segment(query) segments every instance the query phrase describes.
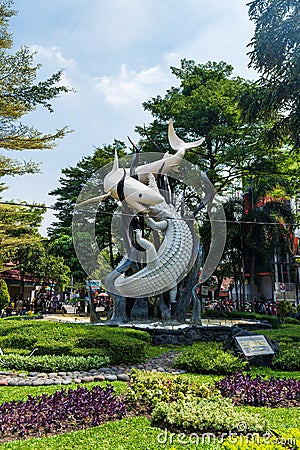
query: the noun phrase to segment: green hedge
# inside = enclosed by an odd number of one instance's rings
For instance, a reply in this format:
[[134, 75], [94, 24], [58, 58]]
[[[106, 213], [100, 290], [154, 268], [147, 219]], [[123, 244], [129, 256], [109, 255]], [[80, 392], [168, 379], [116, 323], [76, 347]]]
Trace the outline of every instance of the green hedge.
[[284, 343], [294, 343], [298, 345], [300, 342], [300, 327], [290, 324], [282, 324], [280, 328], [277, 330], [263, 330], [259, 331], [259, 334], [263, 334], [268, 337], [277, 341], [279, 344]]
[[292, 317], [286, 317], [284, 320], [284, 324], [300, 325], [300, 320]]
[[132, 364], [140, 362], [146, 358], [147, 350], [151, 338], [149, 334], [142, 331], [122, 328], [103, 326], [95, 326], [88, 324], [78, 324], [58, 323], [42, 321], [0, 321], [0, 346], [5, 354], [9, 352], [18, 353], [22, 349], [27, 351], [27, 354], [31, 353], [33, 349], [37, 349], [34, 355], [59, 355], [82, 356], [108, 356], [113, 364]]
[[272, 363], [275, 369], [286, 371], [300, 371], [300, 349], [299, 345], [295, 346], [294, 344], [281, 344], [279, 354], [274, 358]]
[[73, 371], [77, 370], [82, 371], [99, 368], [109, 364], [109, 358], [96, 356], [94, 357], [83, 357], [61, 356], [48, 355], [42, 356], [25, 356], [14, 354], [0, 356], [0, 362], [8, 369], [31, 371], [54, 372], [59, 371]]
[[225, 374], [231, 374], [239, 370], [242, 370], [247, 364], [247, 362], [241, 360], [240, 358], [236, 357], [229, 352], [224, 351], [221, 343], [212, 342], [206, 343], [205, 342], [195, 344], [189, 349], [179, 354], [174, 363], [175, 367], [185, 370], [190, 373], [209, 374], [216, 374], [220, 375]]

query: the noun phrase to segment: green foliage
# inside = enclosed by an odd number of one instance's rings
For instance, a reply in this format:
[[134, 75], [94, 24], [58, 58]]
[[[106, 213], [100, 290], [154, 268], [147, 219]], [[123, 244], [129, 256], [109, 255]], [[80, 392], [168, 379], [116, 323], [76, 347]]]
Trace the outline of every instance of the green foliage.
[[241, 370], [246, 366], [246, 362], [234, 356], [229, 352], [224, 351], [221, 344], [214, 342], [210, 342], [208, 343], [200, 343], [196, 345], [195, 344], [189, 349], [181, 353], [174, 362], [175, 367], [183, 369], [191, 373], [214, 374], [231, 374], [239, 370]]
[[287, 301], [280, 301], [278, 307], [279, 314], [282, 321], [292, 310], [292, 307], [291, 302]]
[[6, 308], [5, 307], [10, 301], [10, 296], [8, 290], [8, 288], [6, 282], [2, 279], [0, 279], [0, 309]]
[[146, 346], [145, 342], [136, 340], [129, 338], [125, 340], [121, 338], [117, 339], [113, 343], [112, 341], [107, 349], [107, 353], [113, 365], [114, 364], [119, 364], [124, 363], [128, 364], [133, 363], [137, 363], [145, 359], [146, 350]]
[[292, 317], [286, 317], [284, 320], [284, 324], [295, 325], [300, 325], [300, 320], [296, 318]]
[[145, 358], [148, 345], [150, 341], [149, 334], [141, 331], [107, 327], [76, 324], [56, 323], [41, 321], [24, 321], [4, 320], [0, 322], [0, 346], [6, 354], [8, 350], [14, 352], [26, 348], [28, 353], [37, 348], [35, 355], [59, 355], [82, 356], [86, 357], [91, 356], [105, 356], [109, 357], [112, 364], [119, 364], [124, 363], [128, 364], [142, 362]]
[[[1, 244], [0, 269], [7, 260], [8, 259], [14, 261], [14, 256], [17, 252], [18, 246], [27, 246], [32, 248], [41, 241], [41, 237], [38, 232], [38, 229], [42, 220], [42, 216], [45, 211], [43, 207], [38, 208], [32, 207], [27, 207], [25, 201], [20, 205], [16, 206], [5, 203], [0, 205], [0, 236]], [[31, 258], [31, 267], [35, 264], [35, 259]], [[36, 254], [38, 252], [32, 252]]]
[[254, 35], [250, 43], [252, 50], [249, 54], [251, 66], [259, 72], [261, 76], [259, 83], [261, 88], [260, 94], [252, 103], [257, 105], [256, 110], [257, 114], [266, 114], [273, 117], [273, 125], [268, 134], [273, 141], [279, 141], [289, 136], [295, 148], [299, 149], [299, 120], [299, 66], [300, 62], [299, 49], [299, 29], [300, 13], [298, 0], [253, 0], [248, 4], [249, 10], [249, 16], [255, 25]]
[[238, 427], [241, 422], [247, 424], [247, 432], [261, 432], [265, 430], [267, 425], [263, 421], [261, 416], [257, 414], [249, 414], [246, 412], [239, 411], [235, 408], [230, 400], [217, 397], [210, 397], [202, 399], [184, 400], [171, 403], [162, 402], [157, 404], [153, 411], [152, 416], [154, 423], [160, 423], [160, 425], [165, 427], [179, 430], [199, 432], [209, 432], [240, 431]]
[[126, 393], [126, 399], [134, 410], [135, 405], [142, 405], [146, 408], [152, 409], [156, 405], [161, 402], [172, 402], [185, 399], [191, 399], [208, 397], [212, 394], [213, 388], [206, 383], [200, 384], [194, 381], [193, 382], [185, 376], [176, 375], [170, 376], [170, 374], [144, 372], [135, 370], [131, 372], [130, 385]]
[[300, 349], [299, 345], [289, 344], [280, 344], [280, 350], [277, 356], [273, 360], [273, 364], [274, 368], [281, 370], [290, 371], [300, 371]]
[[84, 371], [99, 368], [109, 364], [109, 358], [107, 357], [92, 356], [84, 357], [47, 355], [43, 356], [24, 356], [16, 354], [11, 354], [7, 355], [2, 355], [0, 359], [0, 364], [6, 368], [10, 369], [28, 371], [54, 372], [57, 371]]
[[289, 343], [294, 342], [297, 346], [299, 342], [300, 344], [300, 328], [293, 325], [286, 324], [282, 324], [278, 330], [261, 330], [256, 333], [263, 334], [272, 339], [276, 340], [279, 344], [284, 343]]

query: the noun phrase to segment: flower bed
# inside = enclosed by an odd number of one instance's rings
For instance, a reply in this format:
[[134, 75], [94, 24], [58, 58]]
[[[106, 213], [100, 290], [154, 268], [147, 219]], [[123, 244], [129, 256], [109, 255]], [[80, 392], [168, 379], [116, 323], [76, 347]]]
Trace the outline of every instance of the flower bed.
[[104, 389], [96, 385], [91, 391], [83, 387], [79, 387], [74, 390], [60, 390], [49, 396], [44, 394], [37, 397], [30, 396], [26, 401], [3, 403], [0, 407], [0, 437], [2, 442], [6, 440], [12, 440], [34, 436], [43, 436], [49, 434], [55, 434], [88, 427], [96, 426], [108, 421], [122, 418], [126, 416], [126, 407], [120, 400], [115, 397], [113, 388]]
[[223, 396], [231, 398], [235, 405], [265, 406], [272, 407], [281, 407], [300, 406], [300, 380], [296, 380], [292, 378], [288, 379], [276, 379], [272, 377], [268, 381], [259, 376], [252, 378], [250, 374], [237, 373], [233, 375], [226, 377], [221, 380], [216, 382], [215, 385], [220, 391]]

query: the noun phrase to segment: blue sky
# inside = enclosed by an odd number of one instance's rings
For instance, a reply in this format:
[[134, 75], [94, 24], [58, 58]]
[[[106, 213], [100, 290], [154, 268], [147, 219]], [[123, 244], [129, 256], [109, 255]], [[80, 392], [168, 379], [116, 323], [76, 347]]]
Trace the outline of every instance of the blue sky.
[[[223, 60], [234, 66], [234, 74], [250, 79], [256, 78], [256, 73], [248, 67], [247, 45], [253, 35], [253, 25], [248, 18], [246, 1], [238, 0], [114, 0], [15, 0], [14, 7], [18, 12], [18, 16], [12, 18], [10, 29], [14, 37], [14, 50], [24, 45], [37, 52], [34, 61], [41, 64], [40, 77], [45, 78], [60, 69], [64, 68], [63, 83], [73, 88], [77, 92], [64, 95], [54, 101], [54, 114], [40, 108], [24, 118], [25, 122], [45, 132], [51, 132], [66, 125], [73, 131], [51, 151], [23, 151], [21, 157], [25, 159], [30, 158], [41, 163], [42, 174], [5, 179], [10, 188], [2, 197], [8, 199], [44, 202], [50, 206], [56, 199], [47, 193], [57, 187], [62, 168], [75, 165], [84, 156], [92, 154], [94, 147], [112, 143], [114, 138], [126, 141], [128, 135], [138, 141], [134, 131], [135, 126], [151, 122], [150, 113], [143, 111], [142, 103], [158, 95], [164, 95], [167, 89], [178, 84], [177, 79], [170, 73], [170, 66], [179, 67], [181, 58], [191, 59], [198, 63]], [[48, 212], [43, 223], [42, 234], [46, 235], [46, 229], [53, 220], [52, 212]]]

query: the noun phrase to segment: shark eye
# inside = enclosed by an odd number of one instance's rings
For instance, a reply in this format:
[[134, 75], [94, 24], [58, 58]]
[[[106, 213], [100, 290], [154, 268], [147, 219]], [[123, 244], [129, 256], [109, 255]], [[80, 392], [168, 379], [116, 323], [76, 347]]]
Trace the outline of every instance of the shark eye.
[[142, 194], [140, 192], [139, 197], [142, 197]]

